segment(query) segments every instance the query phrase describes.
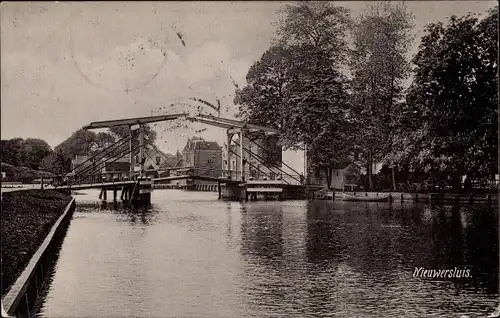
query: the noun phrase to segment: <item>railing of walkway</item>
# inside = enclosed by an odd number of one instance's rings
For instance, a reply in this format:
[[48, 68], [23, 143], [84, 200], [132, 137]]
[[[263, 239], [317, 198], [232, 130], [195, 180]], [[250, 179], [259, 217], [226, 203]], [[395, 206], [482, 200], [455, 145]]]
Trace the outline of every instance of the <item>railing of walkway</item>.
[[[217, 169], [213, 168], [191, 167], [190, 168], [182, 169], [175, 171], [171, 176], [182, 176], [205, 177], [223, 179], [229, 179], [238, 181], [242, 180], [240, 171]], [[320, 184], [320, 180], [314, 180], [310, 178], [308, 183], [302, 175], [290, 174], [281, 174], [253, 172], [246, 171], [244, 175], [246, 181], [251, 180], [274, 180], [283, 182], [285, 184], [295, 185], [308, 184], [315, 185]]]
[[136, 130], [129, 136], [121, 139], [114, 143], [109, 147], [96, 153], [95, 155], [89, 158], [74, 168], [75, 174], [66, 180], [65, 184], [69, 186], [79, 184], [92, 184], [108, 182], [113, 182], [117, 179], [111, 174], [111, 180], [107, 180], [103, 178], [102, 170], [108, 165], [130, 154], [131, 156], [136, 150], [140, 148], [140, 145], [132, 149], [132, 152], [128, 147], [124, 148], [125, 144], [135, 137], [137, 137], [140, 132]]
[[[68, 185], [87, 184], [102, 183], [109, 182], [113, 182], [117, 179], [112, 176], [111, 180], [107, 180], [106, 178], [102, 178], [103, 175], [102, 170], [106, 165], [113, 163], [130, 153], [130, 150], [124, 150], [119, 153], [98, 163], [89, 170], [82, 171], [82, 172], [74, 176], [69, 180]], [[141, 147], [137, 146], [131, 151], [133, 152]]]

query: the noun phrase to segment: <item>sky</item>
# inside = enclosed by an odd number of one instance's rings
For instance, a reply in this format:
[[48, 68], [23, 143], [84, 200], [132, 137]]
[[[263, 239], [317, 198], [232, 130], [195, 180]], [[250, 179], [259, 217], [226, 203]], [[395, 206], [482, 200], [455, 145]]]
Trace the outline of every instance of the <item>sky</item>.
[[[243, 87], [248, 69], [269, 47], [274, 34], [277, 11], [285, 2], [156, 2], [138, 1], [134, 2], [6, 2], [0, 3], [1, 25], [1, 138], [39, 138], [47, 141], [52, 148], [66, 139], [76, 130], [93, 121], [153, 115], [196, 110], [196, 103], [190, 102], [188, 98], [195, 97], [214, 102], [219, 98], [223, 107], [221, 116], [232, 118], [236, 111], [233, 101], [235, 88], [233, 81]], [[416, 52], [425, 24], [444, 21], [451, 15], [463, 15], [469, 13], [485, 14], [497, 1], [410, 1], [405, 4], [415, 17], [414, 26], [415, 41], [410, 53]], [[188, 137], [199, 134], [201, 129], [208, 128], [202, 132], [205, 139], [223, 142], [224, 131], [199, 124], [178, 128], [172, 123], [161, 123], [153, 127], [158, 134], [158, 147], [167, 152], [174, 152], [184, 146]], [[347, 7], [354, 18], [366, 9], [367, 1], [335, 1], [336, 5]], [[300, 154], [286, 153], [283, 160], [298, 169], [302, 167]]]

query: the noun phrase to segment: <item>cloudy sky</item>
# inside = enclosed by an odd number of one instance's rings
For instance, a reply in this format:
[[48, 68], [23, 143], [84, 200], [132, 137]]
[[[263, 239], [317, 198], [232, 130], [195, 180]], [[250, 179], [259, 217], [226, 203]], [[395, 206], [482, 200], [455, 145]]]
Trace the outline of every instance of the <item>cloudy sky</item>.
[[[251, 64], [258, 59], [269, 46], [273, 35], [276, 12], [283, 4], [279, 2], [129, 2], [74, 3], [66, 2], [1, 2], [1, 138], [30, 137], [45, 139], [53, 148], [77, 129], [93, 121], [195, 110], [195, 107], [183, 106], [193, 96], [215, 102], [220, 97], [223, 107], [222, 116], [232, 117], [235, 112], [232, 102], [234, 91], [233, 81], [244, 86], [246, 72]], [[446, 20], [452, 14], [462, 15], [470, 12], [482, 14], [495, 6], [496, 1], [458, 1], [430, 2], [410, 1], [406, 7], [415, 14], [415, 51], [424, 26], [428, 23]], [[194, 135], [202, 126], [172, 129], [173, 123], [157, 124], [159, 148], [171, 152], [184, 146], [187, 137]], [[365, 9], [366, 2], [345, 2], [337, 1], [337, 5], [346, 6], [355, 17]], [[223, 132], [214, 128], [204, 132], [205, 139], [220, 140]], [[177, 36], [178, 31], [182, 36], [184, 43]]]

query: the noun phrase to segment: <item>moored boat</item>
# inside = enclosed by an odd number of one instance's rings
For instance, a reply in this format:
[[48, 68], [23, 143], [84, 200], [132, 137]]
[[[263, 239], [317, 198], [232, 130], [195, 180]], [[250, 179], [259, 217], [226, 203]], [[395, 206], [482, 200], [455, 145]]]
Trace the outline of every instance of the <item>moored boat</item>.
[[389, 199], [389, 194], [375, 196], [371, 195], [352, 195], [344, 193], [343, 194], [343, 201], [355, 201], [374, 202], [381, 202], [388, 201]]

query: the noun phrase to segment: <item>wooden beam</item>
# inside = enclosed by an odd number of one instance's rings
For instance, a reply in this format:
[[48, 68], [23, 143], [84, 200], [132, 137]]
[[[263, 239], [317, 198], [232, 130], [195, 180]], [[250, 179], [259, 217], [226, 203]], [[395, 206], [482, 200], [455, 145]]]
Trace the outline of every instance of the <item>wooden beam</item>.
[[228, 129], [228, 133], [233, 135], [235, 134], [239, 134], [241, 130], [241, 128], [230, 128], [232, 129]]
[[188, 114], [185, 113], [181, 113], [177, 114], [153, 116], [132, 118], [115, 120], [99, 121], [90, 123], [89, 125], [82, 127], [86, 130], [93, 129], [106, 128], [120, 126], [131, 126], [150, 123], [175, 120], [179, 118], [184, 117]]
[[226, 129], [230, 129], [234, 127], [234, 125], [227, 124], [225, 123], [221, 123], [210, 120], [208, 120], [196, 117], [186, 117], [187, 120], [194, 122], [198, 122], [214, 126]]
[[258, 130], [276, 134], [280, 132], [277, 129], [261, 126], [249, 123], [244, 121], [240, 121], [226, 118], [216, 117], [212, 115], [199, 114], [198, 117], [209, 119], [220, 122], [230, 124], [236, 127], [241, 128], [256, 129]]

